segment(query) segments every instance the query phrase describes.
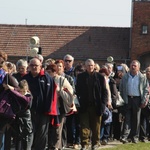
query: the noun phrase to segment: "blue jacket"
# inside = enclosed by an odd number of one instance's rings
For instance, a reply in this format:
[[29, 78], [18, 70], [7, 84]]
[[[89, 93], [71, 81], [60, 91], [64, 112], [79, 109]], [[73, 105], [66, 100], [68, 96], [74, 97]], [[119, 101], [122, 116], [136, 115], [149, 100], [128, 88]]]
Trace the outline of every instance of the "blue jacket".
[[107, 108], [109, 107], [105, 107], [105, 108], [104, 112], [102, 116], [102, 122], [105, 124], [113, 122], [112, 121], [112, 111]]
[[[54, 89], [55, 85], [54, 81], [49, 75], [49, 74], [43, 71], [42, 71], [37, 78], [37, 82], [39, 82], [34, 85], [35, 80], [34, 79], [31, 73], [30, 72], [23, 77], [23, 79], [27, 80], [28, 84], [29, 84], [29, 88], [33, 96], [33, 101], [32, 104], [33, 102], [31, 109], [33, 109], [37, 112], [42, 113], [47, 113], [51, 114], [50, 113], [52, 110], [53, 109], [56, 109], [56, 114], [55, 114], [56, 116], [59, 112], [58, 111], [57, 105], [54, 105], [55, 108], [53, 108], [52, 104], [53, 104], [54, 100], [55, 102], [56, 100], [54, 97]], [[36, 90], [36, 88], [35, 86], [38, 85], [38, 91], [34, 91], [34, 87]], [[34, 96], [33, 92], [34, 94], [35, 92], [37, 96]]]

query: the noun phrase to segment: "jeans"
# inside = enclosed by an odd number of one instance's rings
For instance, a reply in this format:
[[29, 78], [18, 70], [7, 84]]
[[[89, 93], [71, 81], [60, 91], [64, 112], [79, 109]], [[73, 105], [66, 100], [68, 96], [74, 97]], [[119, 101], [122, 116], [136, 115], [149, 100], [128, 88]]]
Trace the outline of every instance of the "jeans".
[[4, 150], [4, 139], [5, 135], [4, 134], [0, 132], [0, 150]]

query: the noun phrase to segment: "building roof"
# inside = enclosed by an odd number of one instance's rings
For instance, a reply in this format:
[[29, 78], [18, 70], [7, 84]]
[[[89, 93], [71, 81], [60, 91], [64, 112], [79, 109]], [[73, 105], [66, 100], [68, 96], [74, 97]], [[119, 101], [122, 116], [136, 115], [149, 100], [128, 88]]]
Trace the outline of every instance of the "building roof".
[[71, 54], [77, 60], [84, 60], [88, 58], [91, 58], [95, 60], [100, 60], [105, 59], [110, 55], [114, 57], [114, 59], [126, 59], [129, 57], [130, 33], [130, 28], [106, 27], [88, 27], [80, 26], [82, 27], [76, 26], [63, 26], [29, 25], [16, 25], [0, 24], [0, 51], [4, 51], [10, 56], [17, 56], [26, 57], [29, 53], [30, 48], [29, 43], [30, 37], [37, 35], [40, 39], [40, 46], [42, 49], [42, 55], [47, 58], [62, 59], [65, 54]]

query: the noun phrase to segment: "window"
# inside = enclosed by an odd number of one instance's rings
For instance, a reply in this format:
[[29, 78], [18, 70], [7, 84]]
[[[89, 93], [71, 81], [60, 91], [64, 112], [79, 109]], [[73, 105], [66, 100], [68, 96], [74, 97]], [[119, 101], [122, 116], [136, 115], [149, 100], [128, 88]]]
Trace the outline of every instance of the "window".
[[147, 25], [143, 25], [142, 28], [142, 34], [148, 34], [148, 26]]

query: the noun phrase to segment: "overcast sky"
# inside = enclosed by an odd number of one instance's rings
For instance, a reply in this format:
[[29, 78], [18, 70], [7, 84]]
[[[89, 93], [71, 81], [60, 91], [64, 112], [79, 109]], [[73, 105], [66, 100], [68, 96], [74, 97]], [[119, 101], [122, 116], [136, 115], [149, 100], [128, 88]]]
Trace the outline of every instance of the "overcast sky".
[[133, 0], [0, 0], [0, 24], [17, 24], [40, 25], [56, 25], [79, 26], [99, 26], [126, 27], [130, 27], [131, 25], [131, 1]]

